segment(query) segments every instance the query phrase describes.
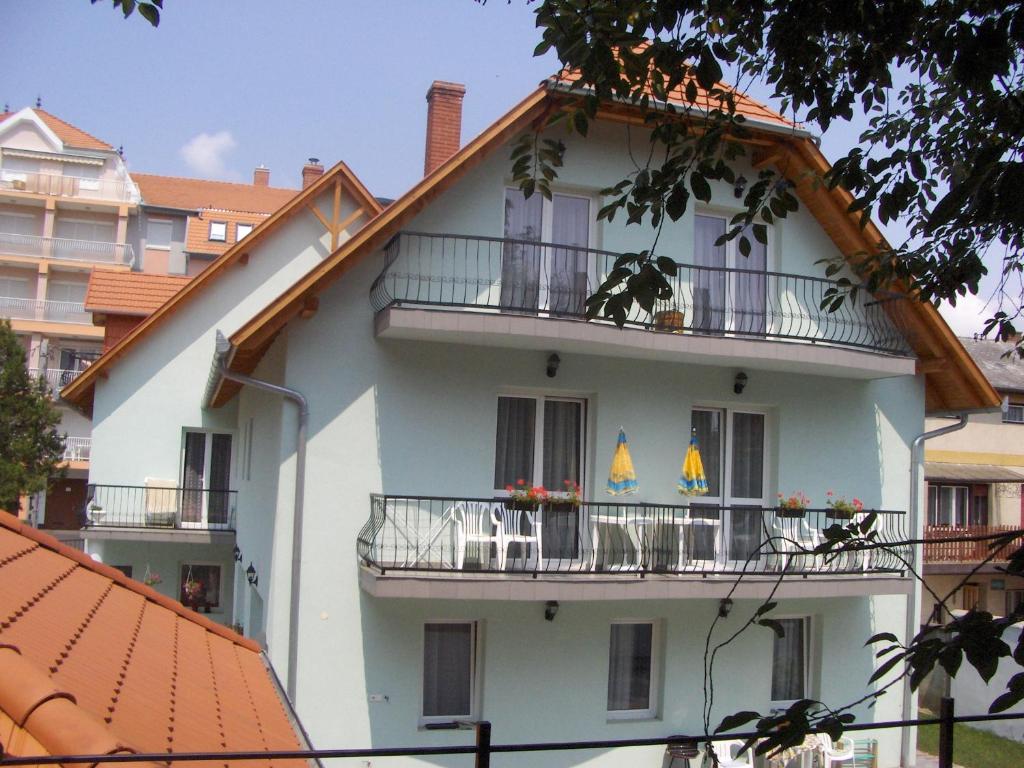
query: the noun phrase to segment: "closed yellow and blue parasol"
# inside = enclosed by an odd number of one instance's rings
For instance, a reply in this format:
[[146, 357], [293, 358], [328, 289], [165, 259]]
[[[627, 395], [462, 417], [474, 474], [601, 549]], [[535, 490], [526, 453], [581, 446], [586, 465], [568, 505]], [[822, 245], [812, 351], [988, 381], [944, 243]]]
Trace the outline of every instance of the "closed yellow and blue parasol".
[[682, 468], [681, 476], [677, 488], [681, 495], [698, 496], [706, 495], [709, 489], [696, 437], [696, 430], [691, 437]]
[[619, 433], [608, 480], [607, 492], [614, 496], [625, 495], [635, 493], [638, 489], [638, 484], [632, 460], [629, 452], [628, 443], [624, 430], [620, 427]]

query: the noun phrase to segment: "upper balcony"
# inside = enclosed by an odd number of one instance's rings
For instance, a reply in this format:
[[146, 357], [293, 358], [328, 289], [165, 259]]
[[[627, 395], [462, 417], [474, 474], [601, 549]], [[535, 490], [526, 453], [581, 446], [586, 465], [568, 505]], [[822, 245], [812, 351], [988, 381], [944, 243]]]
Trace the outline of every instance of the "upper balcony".
[[83, 533], [94, 538], [162, 540], [217, 540], [234, 537], [236, 515], [237, 491], [177, 487], [162, 481], [153, 480], [142, 486], [104, 485], [90, 484], [81, 517]]
[[792, 517], [777, 509], [745, 506], [628, 504], [616, 502], [547, 503], [526, 511], [512, 508], [507, 500], [373, 495], [369, 519], [358, 536], [357, 548], [364, 590], [379, 596], [496, 599], [627, 599], [631, 597], [725, 597], [741, 575], [741, 586], [733, 596], [765, 596], [778, 585], [778, 596], [845, 595], [907, 591], [906, 571], [912, 560], [906, 513], [877, 512], [876, 543], [887, 546], [832, 554], [814, 554], [828, 526], [850, 524], [827, 509], [809, 510]]
[[[965, 572], [978, 565], [993, 554], [990, 540], [963, 540], [972, 537], [984, 537], [1015, 532], [1020, 530], [1022, 526], [1002, 525], [974, 525], [968, 526], [926, 525], [925, 530], [924, 561], [926, 572], [938, 572], [942, 571]], [[1024, 545], [1024, 534], [1014, 538], [1010, 543], [998, 548], [986, 569], [992, 571], [996, 564], [1005, 562], [1011, 552]]]
[[141, 200], [139, 189], [133, 182], [125, 180], [81, 177], [77, 176], [15, 170], [2, 170], [0, 174], [0, 193], [24, 193], [81, 200], [136, 204]]
[[5, 255], [118, 265], [131, 265], [134, 261], [134, 251], [131, 244], [36, 236], [0, 232], [0, 257]]
[[83, 302], [42, 300], [14, 297], [8, 297], [0, 296], [0, 317], [14, 319], [64, 323], [92, 326], [92, 314], [86, 311]]
[[634, 303], [622, 331], [606, 321], [582, 322], [586, 300], [606, 278], [619, 254], [577, 247], [504, 238], [401, 232], [385, 248], [386, 266], [371, 287], [371, 302], [377, 313], [376, 330], [380, 337], [443, 340], [549, 350], [568, 340], [576, 351], [724, 365], [740, 365], [790, 371], [796, 363], [805, 372], [868, 378], [914, 373], [910, 347], [900, 328], [904, 299], [846, 301], [835, 313], [819, 309], [831, 281], [802, 275], [742, 269], [714, 268], [680, 263], [671, 282], [674, 298], [651, 315]]

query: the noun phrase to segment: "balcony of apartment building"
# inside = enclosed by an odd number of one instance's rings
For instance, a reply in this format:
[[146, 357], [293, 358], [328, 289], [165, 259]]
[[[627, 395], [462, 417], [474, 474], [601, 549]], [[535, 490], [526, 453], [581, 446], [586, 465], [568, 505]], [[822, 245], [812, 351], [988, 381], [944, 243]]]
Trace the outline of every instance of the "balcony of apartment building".
[[[689, 504], [685, 505], [560, 500], [527, 505], [505, 499], [372, 495], [369, 518], [356, 539], [363, 589], [377, 596], [485, 599], [625, 599], [636, 598], [841, 596], [906, 591], [912, 557], [906, 513], [896, 511], [859, 511], [846, 516], [832, 509], [789, 510], [752, 505]], [[825, 530], [862, 522], [872, 517], [875, 546], [840, 552], [815, 552], [826, 541]]]
[[16, 168], [5, 167], [0, 172], [0, 197], [15, 199], [25, 198], [52, 197], [97, 203], [126, 204], [136, 205], [141, 199], [137, 185], [126, 179], [104, 178], [100, 175], [101, 166], [84, 166], [75, 174], [63, 174]]
[[0, 316], [14, 320], [20, 320], [79, 325], [92, 327], [91, 313], [86, 312], [83, 301], [72, 301], [26, 298], [14, 296], [0, 296]]
[[188, 543], [226, 543], [234, 540], [236, 519], [237, 491], [184, 487], [165, 481], [149, 479], [142, 486], [90, 484], [79, 513], [79, 520], [82, 536], [91, 539], [169, 541]]
[[16, 232], [0, 231], [0, 252], [3, 256], [26, 257], [30, 259], [47, 259], [59, 261], [82, 262], [93, 264], [130, 266], [136, 260], [132, 244], [60, 237], [44, 237], [39, 235], [21, 234]]
[[[41, 369], [37, 368], [30, 368], [29, 372], [31, 376], [45, 379], [52, 397], [57, 400], [60, 394], [60, 390], [76, 379], [86, 368], [45, 368]], [[88, 443], [86, 443], [86, 455], [88, 452]]]
[[569, 341], [580, 352], [713, 365], [734, 365], [771, 370], [798, 370], [813, 374], [876, 378], [914, 373], [914, 362], [903, 330], [904, 300], [896, 296], [845, 301], [834, 313], [821, 308], [834, 282], [805, 275], [768, 271], [763, 253], [760, 262], [724, 259], [704, 259], [709, 264], [675, 262], [671, 300], [657, 304], [651, 314], [634, 303], [628, 310], [622, 330], [607, 321], [583, 322], [587, 300], [613, 270], [619, 253], [535, 240], [410, 232], [397, 234], [384, 248], [385, 266], [371, 288], [371, 300], [376, 313], [376, 335], [383, 338], [424, 339], [547, 350]]

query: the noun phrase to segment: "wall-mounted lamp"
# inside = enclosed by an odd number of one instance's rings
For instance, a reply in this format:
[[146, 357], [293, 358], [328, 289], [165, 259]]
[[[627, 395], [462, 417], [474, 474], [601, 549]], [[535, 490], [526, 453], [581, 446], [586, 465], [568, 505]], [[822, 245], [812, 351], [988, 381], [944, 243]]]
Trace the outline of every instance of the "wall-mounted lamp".
[[697, 758], [699, 754], [697, 740], [688, 737], [678, 736], [672, 736], [669, 740], [666, 746], [665, 759], [665, 764], [670, 768], [674, 768], [678, 759], [682, 765], [690, 766], [690, 760]]
[[560, 363], [560, 358], [557, 353], [552, 353], [547, 359], [547, 366], [546, 371], [547, 377], [552, 378], [556, 376]]
[[718, 615], [722, 618], [727, 618], [733, 606], [733, 601], [729, 598], [722, 598], [719, 604]]
[[246, 575], [248, 583], [252, 586], [258, 586], [258, 578], [255, 567], [251, 561], [246, 571]]
[[733, 190], [735, 198], [741, 198], [748, 183], [747, 179], [743, 175], [737, 177], [734, 183], [734, 188]]
[[236, 543], [233, 549], [233, 557], [235, 562], [242, 562], [242, 553], [240, 549]]
[[738, 395], [743, 392], [747, 384], [748, 378], [746, 374], [742, 372], [737, 373], [734, 382], [734, 393]]
[[548, 621], [553, 621], [560, 607], [558, 601], [548, 601], [545, 603], [544, 618]]

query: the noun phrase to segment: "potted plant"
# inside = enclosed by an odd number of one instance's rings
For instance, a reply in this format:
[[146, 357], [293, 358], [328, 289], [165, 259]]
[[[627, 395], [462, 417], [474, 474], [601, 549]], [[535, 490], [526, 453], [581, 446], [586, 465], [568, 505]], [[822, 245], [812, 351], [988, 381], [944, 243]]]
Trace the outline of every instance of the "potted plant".
[[200, 603], [204, 602], [205, 592], [202, 583], [198, 580], [190, 578], [182, 584], [183, 603], [194, 610], [198, 611]]
[[156, 572], [152, 572], [147, 569], [147, 572], [143, 579], [143, 583], [148, 586], [152, 587], [162, 583], [162, 579], [160, 575]]
[[519, 479], [515, 486], [507, 485], [506, 490], [509, 494], [506, 504], [509, 508], [527, 511], [536, 511], [541, 504], [548, 501], [549, 493], [543, 486], [530, 486], [524, 479]]
[[680, 333], [684, 330], [685, 318], [683, 310], [674, 302], [664, 302], [661, 307], [654, 315], [654, 326], [655, 330], [676, 333]]
[[810, 500], [802, 491], [797, 491], [787, 496], [781, 493], [778, 494], [777, 515], [784, 518], [801, 518], [805, 516]]
[[851, 520], [854, 515], [863, 511], [863, 502], [857, 498], [853, 498], [852, 501], [847, 501], [845, 497], [835, 496], [834, 492], [830, 490], [826, 492], [827, 498], [826, 504], [829, 510], [827, 517], [834, 519]]

